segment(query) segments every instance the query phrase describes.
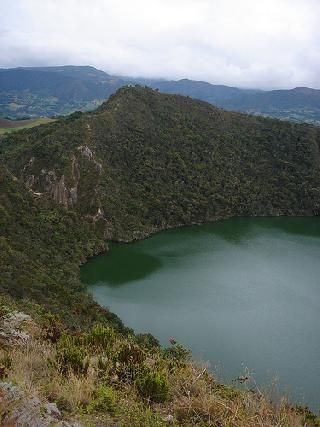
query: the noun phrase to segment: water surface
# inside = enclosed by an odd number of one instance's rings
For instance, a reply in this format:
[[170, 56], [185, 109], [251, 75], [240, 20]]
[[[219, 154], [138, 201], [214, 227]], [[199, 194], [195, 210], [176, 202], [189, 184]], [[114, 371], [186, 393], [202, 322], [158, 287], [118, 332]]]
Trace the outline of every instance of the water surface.
[[166, 345], [171, 336], [192, 349], [194, 356], [208, 362], [224, 381], [232, 381], [247, 367], [255, 372], [254, 377], [259, 385], [270, 384], [277, 377], [282, 387], [294, 401], [307, 404], [317, 411], [320, 406], [320, 218], [309, 218], [239, 218], [202, 226], [167, 231], [153, 236], [146, 240], [129, 244], [112, 244], [109, 252], [93, 259], [82, 267], [82, 279], [99, 303], [108, 307], [137, 332], [150, 332]]

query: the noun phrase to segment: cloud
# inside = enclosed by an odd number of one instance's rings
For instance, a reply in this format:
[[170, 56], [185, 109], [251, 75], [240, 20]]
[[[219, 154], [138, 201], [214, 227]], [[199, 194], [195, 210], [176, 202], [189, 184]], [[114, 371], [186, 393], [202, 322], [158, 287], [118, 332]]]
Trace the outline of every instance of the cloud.
[[315, 0], [149, 0], [14, 0], [0, 0], [0, 66], [5, 67], [34, 65], [89, 64], [114, 74], [153, 77], [202, 79], [214, 83], [250, 87], [273, 88], [301, 86], [320, 87], [320, 32], [318, 23], [320, 16], [320, 2]]

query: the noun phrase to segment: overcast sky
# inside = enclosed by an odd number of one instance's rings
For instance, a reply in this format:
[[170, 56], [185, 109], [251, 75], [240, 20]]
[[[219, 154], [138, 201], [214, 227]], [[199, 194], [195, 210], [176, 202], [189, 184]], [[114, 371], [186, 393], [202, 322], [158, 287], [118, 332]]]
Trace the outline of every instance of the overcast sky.
[[79, 65], [91, 65], [113, 74], [149, 77], [188, 78], [243, 87], [282, 88], [305, 86], [320, 88], [320, 0], [0, 0], [0, 67], [74, 64]]

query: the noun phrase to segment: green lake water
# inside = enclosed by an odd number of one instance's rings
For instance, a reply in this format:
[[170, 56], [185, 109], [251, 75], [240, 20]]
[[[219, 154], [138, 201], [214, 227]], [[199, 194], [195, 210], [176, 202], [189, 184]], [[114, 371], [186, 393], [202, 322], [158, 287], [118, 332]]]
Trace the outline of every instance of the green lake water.
[[212, 224], [166, 231], [153, 236], [146, 240], [128, 244], [111, 243], [109, 252], [92, 259], [81, 269], [82, 279], [88, 286], [96, 301], [108, 307], [137, 332], [150, 332], [166, 346], [170, 336], [193, 350], [194, 357], [210, 363], [211, 368], [221, 380], [228, 382], [242, 374], [245, 366], [254, 372], [254, 378], [259, 386], [270, 386], [274, 380], [281, 385], [280, 392], [285, 391], [295, 402], [307, 404], [314, 410], [320, 410], [320, 217], [307, 218], [238, 218]]

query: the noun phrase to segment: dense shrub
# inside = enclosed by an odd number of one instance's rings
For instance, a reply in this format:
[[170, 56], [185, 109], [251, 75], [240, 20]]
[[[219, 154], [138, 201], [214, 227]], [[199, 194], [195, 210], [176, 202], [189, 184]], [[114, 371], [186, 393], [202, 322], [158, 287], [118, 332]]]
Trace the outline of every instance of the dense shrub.
[[174, 343], [169, 347], [163, 350], [163, 355], [167, 358], [171, 360], [175, 365], [183, 365], [190, 359], [191, 355], [191, 351], [186, 348], [180, 344], [178, 343]]
[[107, 412], [111, 414], [115, 414], [117, 407], [117, 396], [113, 388], [104, 385], [100, 385], [95, 392], [95, 396], [91, 403], [87, 406], [86, 410], [88, 413], [101, 412]]
[[60, 371], [66, 374], [68, 371], [72, 371], [76, 374], [86, 374], [89, 365], [88, 356], [86, 349], [82, 346], [75, 343], [75, 339], [69, 335], [62, 335], [57, 344], [57, 352], [56, 359], [58, 363]]
[[117, 336], [113, 328], [106, 326], [102, 324], [94, 325], [93, 328], [85, 334], [84, 339], [85, 344], [100, 351], [105, 350], [111, 349], [114, 343]]
[[139, 378], [136, 382], [137, 389], [142, 397], [154, 402], [163, 402], [167, 400], [169, 395], [169, 387], [167, 379], [163, 373], [159, 372], [153, 372], [147, 369]]

